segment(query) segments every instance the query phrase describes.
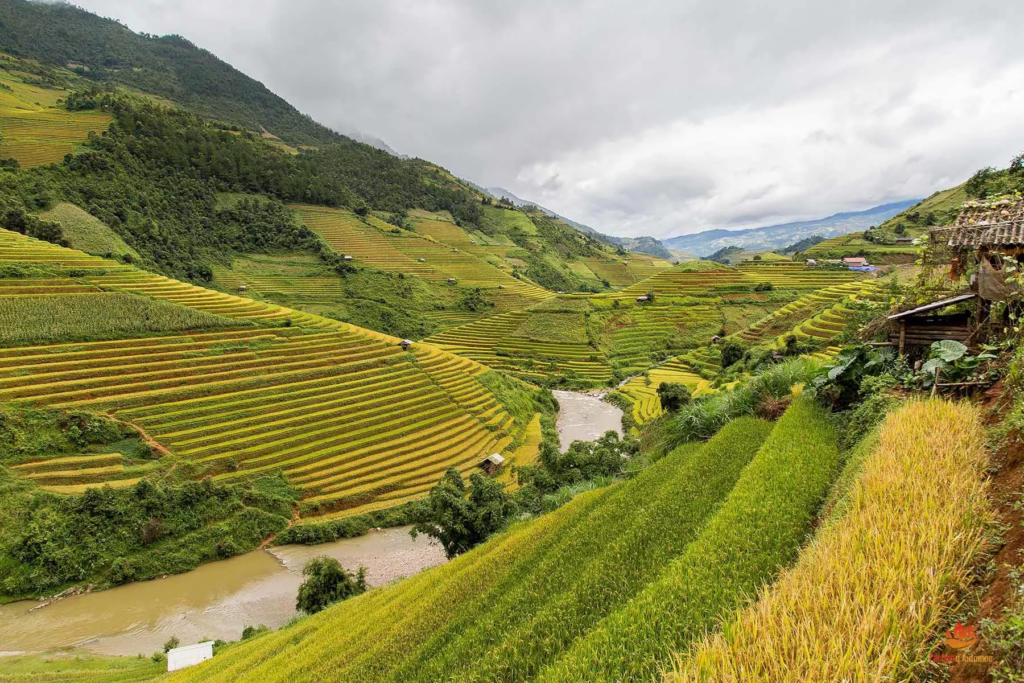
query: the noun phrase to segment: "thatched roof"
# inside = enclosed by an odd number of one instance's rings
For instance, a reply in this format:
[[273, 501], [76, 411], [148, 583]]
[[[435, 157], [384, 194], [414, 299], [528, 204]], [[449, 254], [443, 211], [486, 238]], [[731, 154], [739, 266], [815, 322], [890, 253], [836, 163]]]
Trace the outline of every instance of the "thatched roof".
[[987, 247], [992, 248], [1024, 246], [1024, 199], [1000, 199], [991, 201], [975, 201], [966, 203], [956, 221], [950, 226], [933, 231], [933, 235], [953, 248], [970, 248]]
[[887, 316], [887, 320], [895, 320], [922, 314], [948, 307], [956, 304], [976, 298], [977, 295], [973, 293], [967, 293], [952, 298], [939, 301], [918, 307], [914, 309]]

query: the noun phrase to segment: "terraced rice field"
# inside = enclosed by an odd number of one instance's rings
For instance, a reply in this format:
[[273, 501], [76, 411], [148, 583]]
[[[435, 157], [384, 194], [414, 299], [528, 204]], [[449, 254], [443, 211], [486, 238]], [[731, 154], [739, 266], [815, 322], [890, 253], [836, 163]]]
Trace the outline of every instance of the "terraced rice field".
[[628, 264], [616, 259], [589, 258], [584, 261], [591, 271], [599, 278], [607, 281], [614, 287], [624, 287], [632, 284], [638, 280], [637, 276], [630, 270]]
[[[616, 390], [633, 402], [632, 416], [637, 425], [641, 425], [650, 420], [658, 417], [664, 412], [656, 392], [661, 383], [677, 383], [686, 385], [694, 398], [712, 391], [709, 381], [694, 373], [693, 368], [676, 357], [667, 362], [648, 371], [645, 378], [642, 374], [632, 378]], [[639, 431], [634, 427], [633, 436], [639, 436]]]
[[[528, 297], [537, 301], [553, 297], [552, 293], [531, 283], [517, 279], [464, 249], [421, 237], [407, 231], [400, 231], [372, 216], [364, 221], [347, 210], [305, 206], [295, 206], [306, 226], [320, 234], [340, 254], [353, 256], [355, 261], [366, 266], [442, 281], [452, 278], [461, 286], [495, 290], [502, 289], [502, 293]], [[466, 236], [463, 231], [452, 224], [430, 219], [430, 224], [447, 234]]]
[[786, 261], [767, 264], [748, 262], [738, 265], [738, 270], [757, 282], [768, 282], [778, 289], [817, 289], [845, 282], [855, 281], [864, 276], [856, 271], [833, 270], [809, 268], [802, 264]]
[[268, 294], [272, 295], [276, 294], [292, 297], [298, 297], [312, 301], [333, 301], [342, 296], [343, 292], [339, 278], [331, 276], [246, 275], [220, 267], [214, 267], [214, 283], [221, 288], [239, 291], [239, 287], [244, 287], [244, 293]]
[[65, 155], [73, 152], [75, 144], [85, 142], [90, 131], [101, 132], [107, 128], [112, 120], [109, 115], [95, 112], [70, 112], [62, 108], [36, 108], [28, 110], [4, 105], [9, 103], [0, 102], [0, 134], [4, 142], [0, 145], [0, 155], [14, 157], [23, 168], [62, 161]]
[[0, 229], [0, 262], [13, 262], [31, 266], [38, 266], [61, 269], [90, 270], [109, 272], [131, 272], [132, 268], [101, 257], [88, 255], [82, 252], [63, 248], [54, 244], [5, 230]]
[[588, 681], [651, 680], [670, 666], [674, 655], [746, 603], [751, 595], [794, 559], [807, 534], [839, 461], [835, 434], [824, 411], [799, 398], [776, 425], [749, 418], [736, 419], [705, 444], [687, 444], [620, 484], [581, 494], [555, 512], [517, 524], [447, 564], [336, 605], [308, 619], [227, 651], [209, 662], [177, 674], [170, 680], [216, 682], [248, 678], [270, 683], [289, 681]]
[[659, 351], [662, 355], [667, 347], [688, 348], [680, 340], [690, 339], [690, 347], [703, 344], [721, 328], [722, 316], [718, 310], [710, 306], [633, 306], [629, 311], [613, 318], [608, 325], [613, 345], [608, 355], [610, 359], [618, 362], [620, 367], [626, 372], [641, 371], [649, 367], [660, 358], [651, 355]]
[[119, 453], [90, 455], [55, 458], [12, 466], [12, 470], [21, 476], [31, 480], [45, 490], [57, 493], [77, 493], [90, 487], [109, 485], [115, 488], [133, 485], [139, 481], [139, 477], [122, 477], [125, 471], [124, 456]]
[[421, 263], [395, 248], [384, 232], [364, 221], [357, 215], [347, 210], [313, 206], [296, 205], [292, 207], [298, 212], [304, 224], [322, 236], [334, 250], [343, 255], [350, 255], [364, 265], [434, 280], [444, 279], [444, 275], [425, 263]]
[[763, 342], [768, 338], [791, 328], [794, 320], [806, 319], [821, 311], [825, 307], [836, 303], [846, 297], [856, 300], [870, 297], [877, 289], [877, 283], [873, 281], [853, 281], [815, 291], [787, 304], [748, 328], [739, 332], [738, 336], [747, 344], [755, 344]]
[[[192, 461], [216, 476], [228, 479], [257, 472], [281, 470], [310, 499], [326, 502], [348, 514], [390, 506], [424, 494], [450, 465], [468, 472], [486, 455], [506, 449], [527, 425], [518, 425], [477, 377], [487, 370], [475, 362], [423, 344], [404, 352], [391, 337], [291, 309], [208, 290], [129, 268], [113, 274], [86, 275], [83, 281], [106, 290], [135, 292], [203, 311], [274, 326], [96, 342], [42, 345], [0, 349], [0, 402], [16, 401], [61, 408], [80, 407], [111, 414], [140, 426], [179, 457]], [[104, 260], [0, 231], [0, 262], [42, 253], [52, 260], [82, 260], [99, 270]], [[94, 471], [97, 482], [119, 481], [120, 468]]]
[[74, 279], [62, 278], [27, 278], [23, 279], [0, 280], [0, 297], [29, 296], [50, 296], [96, 294], [101, 294], [102, 290], [98, 287]]
[[636, 254], [631, 254], [624, 262], [630, 272], [637, 281], [643, 280], [666, 270], [672, 268], [672, 263], [666, 260], [650, 257], [643, 256]]
[[505, 371], [530, 379], [538, 379], [553, 375], [570, 375], [598, 383], [606, 383], [611, 377], [611, 369], [603, 355], [597, 350], [585, 343], [549, 342], [513, 336], [532, 316], [528, 310], [502, 314], [452, 329], [428, 338], [425, 342], [464, 357], [473, 359], [495, 369]]
[[863, 237], [863, 233], [858, 232], [839, 236], [828, 239], [808, 249], [804, 254], [808, 258], [835, 258], [862, 255], [861, 251], [865, 252], [869, 259], [875, 255], [907, 253], [912, 254], [918, 252], [920, 247], [912, 244], [902, 245], [884, 245], [866, 241]]
[[643, 281], [630, 286], [617, 294], [609, 295], [614, 298], [628, 298], [643, 295], [652, 290], [656, 296], [718, 296], [728, 293], [753, 292], [756, 285], [766, 282], [772, 284], [775, 289], [818, 289], [859, 279], [862, 275], [854, 272], [807, 268], [801, 264], [782, 263], [777, 264], [745, 264], [737, 268], [722, 267], [716, 270], [693, 270], [683, 267], [661, 272]]

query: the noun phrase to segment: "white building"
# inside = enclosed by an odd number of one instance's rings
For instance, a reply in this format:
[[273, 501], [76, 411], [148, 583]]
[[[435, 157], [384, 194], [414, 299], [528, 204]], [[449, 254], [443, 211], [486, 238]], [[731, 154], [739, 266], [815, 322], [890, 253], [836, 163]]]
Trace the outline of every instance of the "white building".
[[192, 666], [213, 658], [213, 641], [207, 641], [196, 644], [172, 649], [167, 654], [167, 668], [168, 672], [174, 671]]

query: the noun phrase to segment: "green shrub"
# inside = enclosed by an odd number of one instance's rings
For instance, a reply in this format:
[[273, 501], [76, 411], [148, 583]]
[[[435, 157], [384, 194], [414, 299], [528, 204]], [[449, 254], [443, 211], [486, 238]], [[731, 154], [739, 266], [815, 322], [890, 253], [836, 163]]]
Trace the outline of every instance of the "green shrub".
[[367, 590], [366, 575], [366, 568], [361, 566], [355, 574], [343, 568], [336, 559], [324, 556], [312, 558], [305, 563], [303, 570], [304, 581], [299, 589], [296, 602], [296, 609], [307, 614], [313, 614], [322, 610], [329, 605], [363, 593]]
[[657, 392], [662, 408], [668, 412], [676, 412], [691, 401], [691, 393], [686, 385], [679, 383], [669, 383], [663, 382], [657, 387]]
[[414, 538], [420, 533], [433, 537], [443, 545], [448, 559], [467, 551], [506, 525], [517, 511], [517, 505], [511, 496], [505, 492], [502, 484], [479, 473], [471, 474], [468, 495], [466, 485], [457, 469], [449, 468], [438, 484], [430, 491], [424, 519], [416, 523], [412, 532]]

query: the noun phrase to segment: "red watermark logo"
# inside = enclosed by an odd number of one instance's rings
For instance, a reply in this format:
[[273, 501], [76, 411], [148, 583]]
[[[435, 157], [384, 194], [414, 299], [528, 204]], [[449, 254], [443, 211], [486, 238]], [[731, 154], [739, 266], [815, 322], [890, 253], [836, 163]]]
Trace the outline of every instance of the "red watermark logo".
[[966, 652], [981, 641], [975, 628], [958, 622], [953, 628], [946, 631], [946, 636], [943, 642], [947, 649], [947, 653], [932, 653], [931, 661], [944, 664], [965, 663], [988, 663], [993, 661], [992, 656], [982, 655], [971, 655]]

